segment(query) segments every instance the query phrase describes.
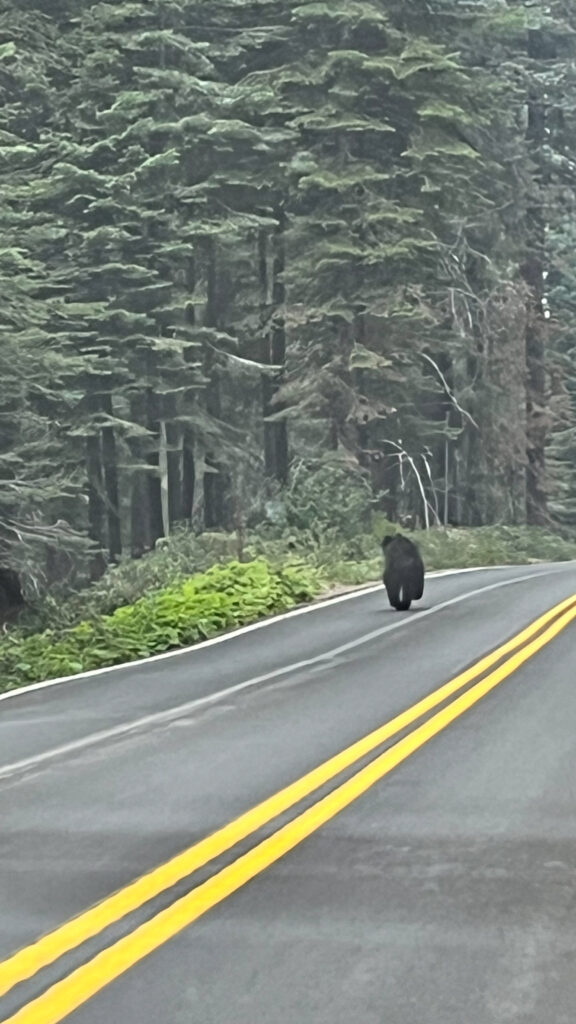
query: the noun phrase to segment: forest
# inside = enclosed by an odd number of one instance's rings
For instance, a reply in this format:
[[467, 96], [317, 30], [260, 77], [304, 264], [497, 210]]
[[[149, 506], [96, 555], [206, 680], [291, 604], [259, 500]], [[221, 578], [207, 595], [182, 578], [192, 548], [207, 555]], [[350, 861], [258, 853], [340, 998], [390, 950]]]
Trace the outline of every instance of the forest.
[[304, 0], [9, 0], [0, 12], [0, 566], [35, 584], [50, 585], [71, 571], [96, 581], [110, 563], [142, 555], [183, 525], [196, 532], [237, 531], [306, 516], [306, 495], [323, 488], [335, 506], [347, 488], [360, 490], [367, 507], [406, 527], [544, 526], [567, 531], [576, 526], [576, 5], [565, 0]]

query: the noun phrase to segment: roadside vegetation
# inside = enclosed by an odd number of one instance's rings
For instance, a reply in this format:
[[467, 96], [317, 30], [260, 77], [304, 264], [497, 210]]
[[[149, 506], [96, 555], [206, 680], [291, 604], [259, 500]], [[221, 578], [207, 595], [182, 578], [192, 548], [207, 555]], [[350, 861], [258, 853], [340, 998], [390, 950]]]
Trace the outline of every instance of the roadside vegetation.
[[[353, 502], [349, 502], [346, 521], [341, 521], [342, 505], [324, 508], [317, 500], [315, 527], [294, 524], [238, 534], [177, 532], [154, 552], [109, 569], [97, 583], [64, 600], [51, 595], [29, 608], [16, 628], [9, 630], [0, 642], [0, 692], [47, 679], [129, 662], [188, 645], [308, 602], [337, 588], [377, 581], [381, 573], [380, 541], [384, 535], [399, 528], [375, 513], [364, 532], [353, 532], [362, 524], [355, 520]], [[539, 528], [498, 526], [466, 529], [438, 528], [410, 533], [421, 549], [428, 570], [576, 559], [576, 542]]]
[[293, 607], [312, 598], [320, 589], [319, 576], [313, 569], [303, 566], [273, 567], [261, 559], [247, 564], [233, 563], [214, 566], [204, 573], [178, 579], [169, 586], [145, 595], [133, 603], [119, 606], [110, 614], [94, 614], [76, 624], [29, 634], [19, 632], [8, 635], [0, 644], [0, 691], [48, 679], [136, 660], [200, 641], [232, 628]]

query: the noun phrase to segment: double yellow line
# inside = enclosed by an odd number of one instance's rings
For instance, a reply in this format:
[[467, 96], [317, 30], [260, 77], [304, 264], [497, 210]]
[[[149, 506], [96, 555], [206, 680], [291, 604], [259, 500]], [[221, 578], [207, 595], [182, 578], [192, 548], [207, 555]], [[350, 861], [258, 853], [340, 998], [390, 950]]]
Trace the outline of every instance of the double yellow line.
[[56, 961], [195, 872], [296, 805], [474, 681], [480, 680], [295, 818], [227, 866], [63, 978], [9, 1018], [3, 1024], [57, 1024], [118, 977], [292, 850], [485, 696], [557, 636], [576, 618], [576, 595], [554, 607], [505, 644], [413, 706], [229, 824], [69, 922], [0, 963], [0, 998]]

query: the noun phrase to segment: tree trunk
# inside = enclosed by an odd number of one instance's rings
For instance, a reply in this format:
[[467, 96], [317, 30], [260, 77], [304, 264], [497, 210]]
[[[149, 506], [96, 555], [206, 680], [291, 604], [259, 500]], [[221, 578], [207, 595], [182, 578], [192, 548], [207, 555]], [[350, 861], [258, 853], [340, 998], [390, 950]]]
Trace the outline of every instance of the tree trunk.
[[[194, 431], [191, 425], [185, 424], [182, 437], [181, 488], [180, 510], [182, 519], [191, 523], [194, 509], [196, 476], [195, 455], [195, 440]], [[193, 327], [195, 323], [195, 308], [192, 301], [196, 286], [196, 274], [195, 261], [191, 258], [188, 262], [186, 274], [186, 285], [189, 299], [186, 309], [185, 320], [187, 327]], [[186, 362], [194, 362], [197, 357], [195, 348], [191, 348], [186, 354]], [[187, 408], [191, 406], [195, 400], [188, 392], [185, 400]]]
[[[204, 521], [207, 529], [218, 529], [223, 527], [225, 518], [224, 505], [224, 489], [222, 467], [214, 451], [206, 453], [206, 465], [208, 470], [204, 477]], [[221, 406], [220, 383], [218, 369], [210, 360], [210, 381], [207, 391], [207, 411], [214, 420], [221, 420]]]
[[[106, 564], [103, 552], [106, 542], [104, 489], [101, 437], [99, 432], [86, 437], [86, 465], [88, 484], [88, 534], [96, 549], [90, 561], [90, 576], [93, 581], [97, 579], [105, 572]], [[98, 412], [98, 400], [96, 395], [88, 395], [88, 410], [94, 414]]]
[[[522, 276], [530, 291], [526, 332], [527, 410], [527, 522], [531, 525], [546, 525], [549, 521], [546, 481], [546, 448], [548, 433], [546, 382], [546, 354], [547, 330], [543, 304], [545, 285], [545, 239], [546, 229], [542, 191], [546, 184], [542, 168], [542, 149], [547, 143], [546, 118], [544, 99], [536, 90], [528, 97], [528, 115], [527, 142], [536, 167], [540, 168], [533, 183], [532, 202], [527, 211], [528, 234], [526, 248], [526, 258], [521, 268]], [[528, 57], [535, 61], [545, 60], [552, 55], [540, 29], [528, 31]]]
[[174, 417], [177, 413], [173, 402], [170, 402], [171, 414], [165, 421], [167, 484], [167, 495], [169, 519], [169, 526], [182, 521], [184, 517], [183, 508], [183, 435], [180, 425], [174, 422]]
[[162, 502], [160, 474], [160, 426], [159, 399], [152, 388], [147, 389], [146, 400], [147, 426], [153, 437], [153, 449], [149, 451], [146, 460], [151, 468], [147, 475], [147, 483], [149, 526], [149, 535], [152, 548], [156, 541], [164, 535], [164, 528]]
[[[130, 509], [130, 542], [131, 554], [134, 559], [140, 557], [151, 548], [151, 540], [149, 528], [149, 521], [147, 473], [141, 469], [134, 469], [131, 474]], [[131, 420], [140, 426], [145, 426], [147, 421], [146, 412], [146, 397], [142, 392], [138, 392], [131, 400]], [[128, 442], [134, 466], [142, 464], [145, 460], [143, 441], [139, 438], [131, 438]]]
[[[273, 375], [263, 374], [262, 393], [264, 424], [265, 475], [285, 485], [288, 481], [289, 471], [289, 454], [287, 422], [284, 418], [270, 422], [266, 418], [282, 411], [282, 405], [275, 399], [283, 383], [286, 354], [286, 332], [284, 310], [286, 295], [284, 276], [286, 266], [285, 243], [286, 219], [283, 210], [278, 210], [274, 243], [274, 252], [272, 268], [272, 290], [271, 299], [273, 310], [272, 327], [264, 339], [263, 363], [281, 368]], [[267, 302], [269, 290], [267, 240], [262, 233], [259, 248], [259, 268], [261, 299]]]
[[[204, 477], [204, 522], [207, 529], [218, 529], [223, 527], [225, 518], [224, 501], [225, 486], [223, 466], [214, 450], [207, 452], [205, 461], [208, 470]], [[208, 245], [207, 274], [207, 299], [204, 322], [207, 327], [216, 327], [218, 323], [217, 300], [217, 261], [215, 243], [211, 239]], [[221, 400], [219, 372], [212, 351], [207, 356], [206, 374], [209, 379], [206, 395], [207, 411], [214, 421], [221, 420]]]
[[170, 533], [170, 526], [171, 520], [169, 502], [169, 479], [166, 420], [162, 418], [159, 423], [159, 455], [158, 459], [162, 521], [162, 536], [167, 537]]
[[526, 261], [522, 269], [524, 279], [531, 289], [530, 305], [526, 335], [527, 397], [526, 403], [527, 421], [527, 474], [526, 479], [527, 521], [529, 525], [545, 525], [549, 523], [548, 502], [546, 484], [546, 450], [548, 434], [548, 425], [546, 383], [546, 327], [543, 310], [544, 264], [538, 253], [534, 252]]
[[[116, 441], [114, 427], [111, 425], [103, 428], [102, 433], [102, 446], [108, 529], [108, 547], [110, 560], [115, 563], [120, 559], [122, 552], [122, 541], [121, 520], [119, 504], [119, 486]], [[106, 393], [101, 398], [101, 405], [102, 411], [112, 418], [113, 415], [113, 402], [111, 393]]]
[[182, 518], [187, 522], [192, 522], [193, 513], [196, 494], [196, 468], [193, 438], [190, 431], [187, 430], [185, 440], [183, 454], [183, 475], [182, 498]]
[[[271, 365], [271, 343], [268, 319], [270, 300], [269, 272], [268, 261], [268, 236], [266, 231], [262, 230], [259, 234], [258, 243], [258, 270], [260, 297], [260, 308], [262, 328], [262, 338], [260, 356], [262, 364]], [[263, 372], [261, 378], [261, 390], [263, 429], [264, 463], [266, 476], [274, 478], [274, 453], [273, 434], [266, 418], [270, 415], [273, 392], [272, 382], [269, 373]]]

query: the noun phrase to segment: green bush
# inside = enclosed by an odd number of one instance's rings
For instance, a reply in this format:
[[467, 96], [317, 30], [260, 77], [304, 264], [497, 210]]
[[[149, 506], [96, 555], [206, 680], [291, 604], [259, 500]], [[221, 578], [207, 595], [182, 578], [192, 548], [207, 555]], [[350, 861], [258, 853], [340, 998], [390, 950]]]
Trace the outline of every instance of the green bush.
[[[63, 600], [58, 596], [46, 596], [31, 606], [20, 620], [20, 628], [29, 633], [52, 629], [61, 630], [104, 615], [110, 615], [119, 608], [133, 604], [143, 596], [174, 586], [191, 576], [204, 571], [216, 564], [226, 564], [236, 557], [239, 544], [236, 535], [223, 533], [204, 533], [198, 536], [189, 530], [179, 529], [153, 551], [136, 560], [127, 559], [117, 566], [110, 567], [99, 581]], [[242, 562], [263, 559], [272, 564], [282, 566], [296, 557], [318, 570], [329, 579], [345, 583], [363, 582], [374, 574], [374, 568], [365, 564], [379, 555], [372, 534], [366, 532], [343, 538], [335, 527], [313, 530], [285, 528], [268, 531], [264, 528], [245, 532]]]
[[302, 463], [294, 468], [290, 486], [283, 494], [287, 525], [293, 529], [301, 531], [310, 530], [317, 538], [327, 531], [334, 531], [340, 538], [349, 539], [369, 532], [372, 503], [372, 495], [369, 481], [366, 476], [346, 466], [333, 462], [326, 462], [314, 467]]
[[46, 630], [32, 635], [10, 634], [0, 642], [0, 691], [56, 677], [128, 662], [198, 642], [226, 630], [290, 608], [311, 599], [320, 588], [319, 575], [314, 569], [295, 564], [275, 569], [262, 559], [248, 564], [232, 563], [214, 566], [204, 573], [177, 582], [172, 586], [140, 598], [133, 604], [118, 608], [110, 615], [100, 615], [70, 627]]
[[461, 568], [484, 565], [509, 565], [539, 562], [567, 561], [576, 558], [576, 544], [541, 528], [529, 527], [488, 526], [466, 529], [436, 529], [426, 532], [422, 531], [415, 536], [419, 544], [428, 569]]
[[[541, 528], [524, 527], [491, 526], [474, 528], [438, 528], [427, 531], [417, 531], [407, 534], [419, 545], [428, 571], [479, 566], [527, 564], [534, 562], [570, 561], [576, 558], [576, 543]], [[404, 532], [380, 516], [374, 516], [372, 536], [360, 535], [352, 541], [333, 539], [326, 534], [310, 552], [309, 559], [328, 580], [344, 584], [360, 584], [381, 578], [383, 561], [380, 549], [381, 538], [387, 533]]]
[[35, 632], [48, 628], [62, 628], [74, 625], [83, 620], [111, 614], [118, 608], [132, 604], [144, 595], [169, 587], [197, 573], [203, 572], [215, 564], [228, 563], [237, 556], [237, 541], [233, 535], [205, 533], [200, 536], [188, 529], [177, 529], [169, 539], [161, 542], [155, 550], [138, 559], [125, 558], [118, 566], [110, 566], [100, 580], [63, 600], [59, 597], [46, 596], [33, 605], [22, 620], [22, 625]]

